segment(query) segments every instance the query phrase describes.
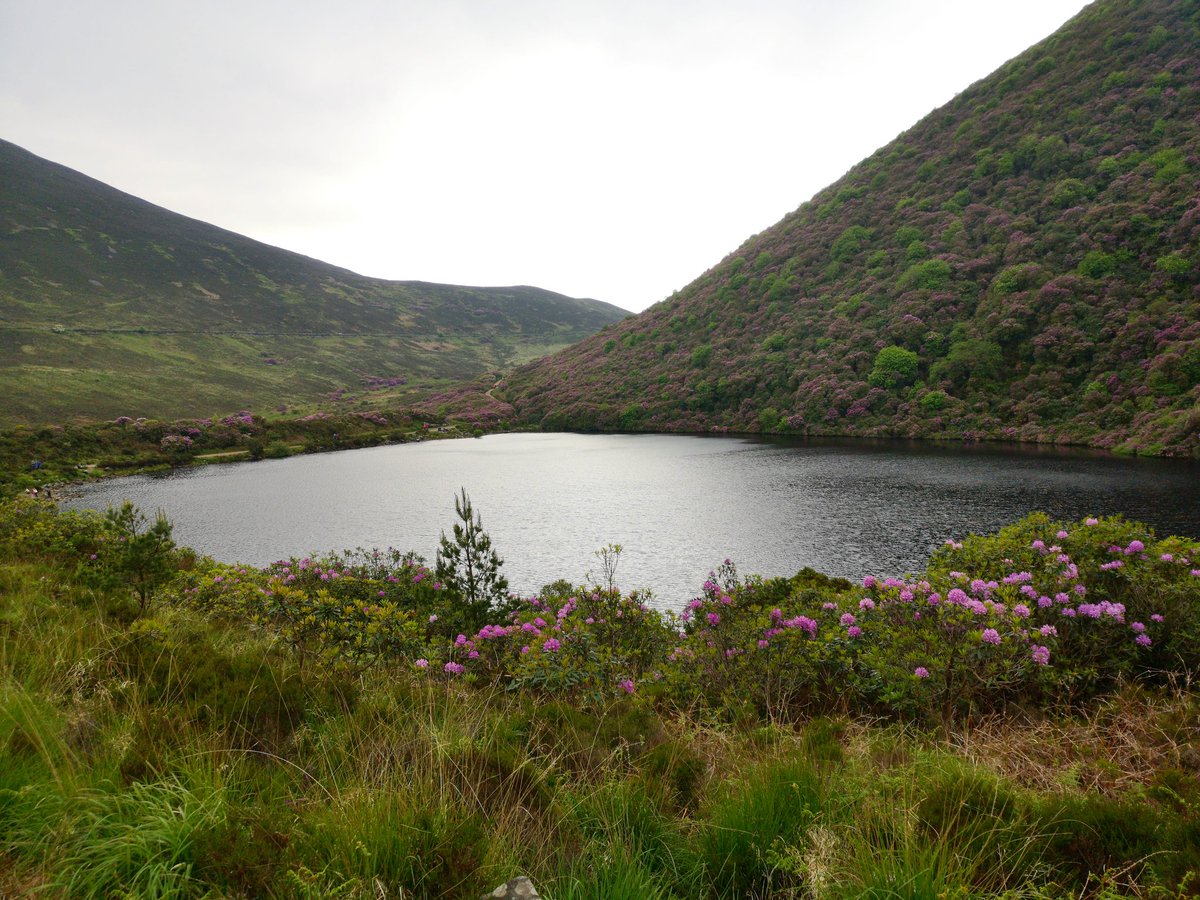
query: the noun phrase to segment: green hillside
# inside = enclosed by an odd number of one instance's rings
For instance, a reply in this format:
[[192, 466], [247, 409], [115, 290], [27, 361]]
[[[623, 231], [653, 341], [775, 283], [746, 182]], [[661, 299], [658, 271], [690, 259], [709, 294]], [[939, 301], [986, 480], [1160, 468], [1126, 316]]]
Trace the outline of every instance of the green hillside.
[[533, 287], [482, 288], [372, 279], [172, 213], [0, 140], [0, 393], [0, 423], [39, 423], [132, 416], [170, 417], [245, 408], [269, 410], [281, 405], [308, 405], [384, 389], [466, 378], [557, 350], [626, 315], [611, 304], [571, 298]]
[[670, 431], [725, 429], [754, 432], [997, 439], [1081, 443], [1147, 453], [1199, 454], [1200, 442], [1200, 5], [1194, 0], [1099, 0], [1054, 34], [957, 96], [670, 298], [570, 349], [516, 371], [499, 392], [522, 418], [552, 427]]

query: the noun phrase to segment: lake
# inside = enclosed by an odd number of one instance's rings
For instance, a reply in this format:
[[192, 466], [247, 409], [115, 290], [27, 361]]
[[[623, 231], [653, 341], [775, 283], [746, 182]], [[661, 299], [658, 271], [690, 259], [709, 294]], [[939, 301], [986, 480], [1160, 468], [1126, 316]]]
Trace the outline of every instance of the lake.
[[105, 509], [128, 498], [148, 513], [161, 508], [174, 523], [177, 541], [220, 560], [260, 565], [288, 556], [345, 548], [392, 546], [434, 558], [440, 531], [451, 532], [455, 493], [464, 486], [502, 558], [512, 589], [527, 595], [558, 577], [577, 582], [601, 570], [593, 552], [609, 542], [624, 546], [616, 578], [625, 589], [650, 588], [658, 606], [677, 608], [698, 591], [708, 572], [730, 557], [744, 574], [789, 575], [806, 565], [835, 576], [899, 575], [920, 569], [942, 541], [997, 529], [1036, 509], [1064, 519], [1118, 514], [1148, 522], [1160, 532], [1200, 536], [1200, 464], [1190, 461], [1123, 459], [1092, 452], [879, 441], [812, 441], [721, 436], [509, 434], [472, 439], [433, 441], [272, 460], [182, 469], [163, 475], [127, 477], [78, 486], [65, 493], [64, 507]]

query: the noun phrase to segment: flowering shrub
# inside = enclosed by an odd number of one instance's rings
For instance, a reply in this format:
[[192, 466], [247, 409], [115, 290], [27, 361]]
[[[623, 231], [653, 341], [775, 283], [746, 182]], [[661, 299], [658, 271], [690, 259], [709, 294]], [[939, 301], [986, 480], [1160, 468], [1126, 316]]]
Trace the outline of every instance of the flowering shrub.
[[304, 662], [360, 669], [378, 665], [405, 666], [420, 677], [477, 682], [567, 695], [574, 702], [604, 701], [617, 696], [708, 708], [736, 718], [869, 710], [882, 715], [949, 721], [1013, 704], [1070, 705], [1089, 701], [1129, 679], [1159, 679], [1200, 667], [1200, 543], [1182, 538], [1157, 539], [1147, 527], [1115, 518], [1064, 525], [1037, 513], [992, 535], [946, 542], [923, 573], [905, 578], [866, 578], [858, 585], [806, 571], [790, 579], [741, 578], [729, 560], [713, 573], [677, 617], [648, 606], [645, 597], [610, 587], [574, 588], [561, 581], [485, 621], [440, 584], [419, 557], [394, 550], [357, 551], [279, 561], [260, 569], [203, 562], [182, 572], [167, 526], [150, 527], [131, 507], [102, 516], [58, 512], [49, 504], [24, 498], [7, 503], [0, 519], [0, 543], [10, 551], [50, 554], [73, 561], [80, 582], [107, 591], [132, 587], [144, 606], [172, 575], [171, 596], [213, 618], [243, 622], [276, 635]]

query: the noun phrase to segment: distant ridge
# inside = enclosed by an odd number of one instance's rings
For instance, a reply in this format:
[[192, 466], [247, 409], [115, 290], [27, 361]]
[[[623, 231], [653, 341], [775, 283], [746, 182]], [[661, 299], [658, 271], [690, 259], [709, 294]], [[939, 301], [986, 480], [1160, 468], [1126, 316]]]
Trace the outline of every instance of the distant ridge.
[[957, 96], [670, 298], [565, 351], [517, 370], [498, 391], [525, 421], [568, 428], [976, 438], [1081, 443], [1146, 453], [1200, 455], [1200, 5], [1194, 0], [1099, 0], [1054, 34]]
[[42, 423], [123, 415], [182, 416], [236, 408], [323, 403], [335, 392], [342, 399], [379, 384], [432, 384], [468, 378], [564, 347], [628, 314], [609, 303], [568, 297], [534, 287], [471, 287], [369, 278], [163, 209], [0, 140], [0, 391], [0, 422]]

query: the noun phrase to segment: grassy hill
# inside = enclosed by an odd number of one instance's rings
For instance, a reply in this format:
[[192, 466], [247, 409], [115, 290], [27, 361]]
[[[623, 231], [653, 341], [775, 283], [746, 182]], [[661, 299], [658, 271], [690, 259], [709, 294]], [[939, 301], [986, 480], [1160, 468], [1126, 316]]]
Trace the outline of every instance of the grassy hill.
[[722, 429], [784, 433], [1000, 439], [1082, 443], [1146, 453], [1200, 454], [1200, 6], [1193, 0], [1099, 0], [1054, 34], [957, 96], [670, 298], [570, 349], [516, 371], [499, 392], [521, 417], [551, 427], [671, 431]]
[[622, 317], [626, 312], [603, 302], [570, 298], [533, 287], [482, 288], [372, 279], [181, 216], [0, 141], [0, 388], [6, 399], [0, 407], [0, 422], [50, 423], [79, 418], [102, 419], [120, 415], [166, 417], [248, 408], [269, 410], [281, 405], [309, 405], [375, 390], [461, 379], [555, 351]]

